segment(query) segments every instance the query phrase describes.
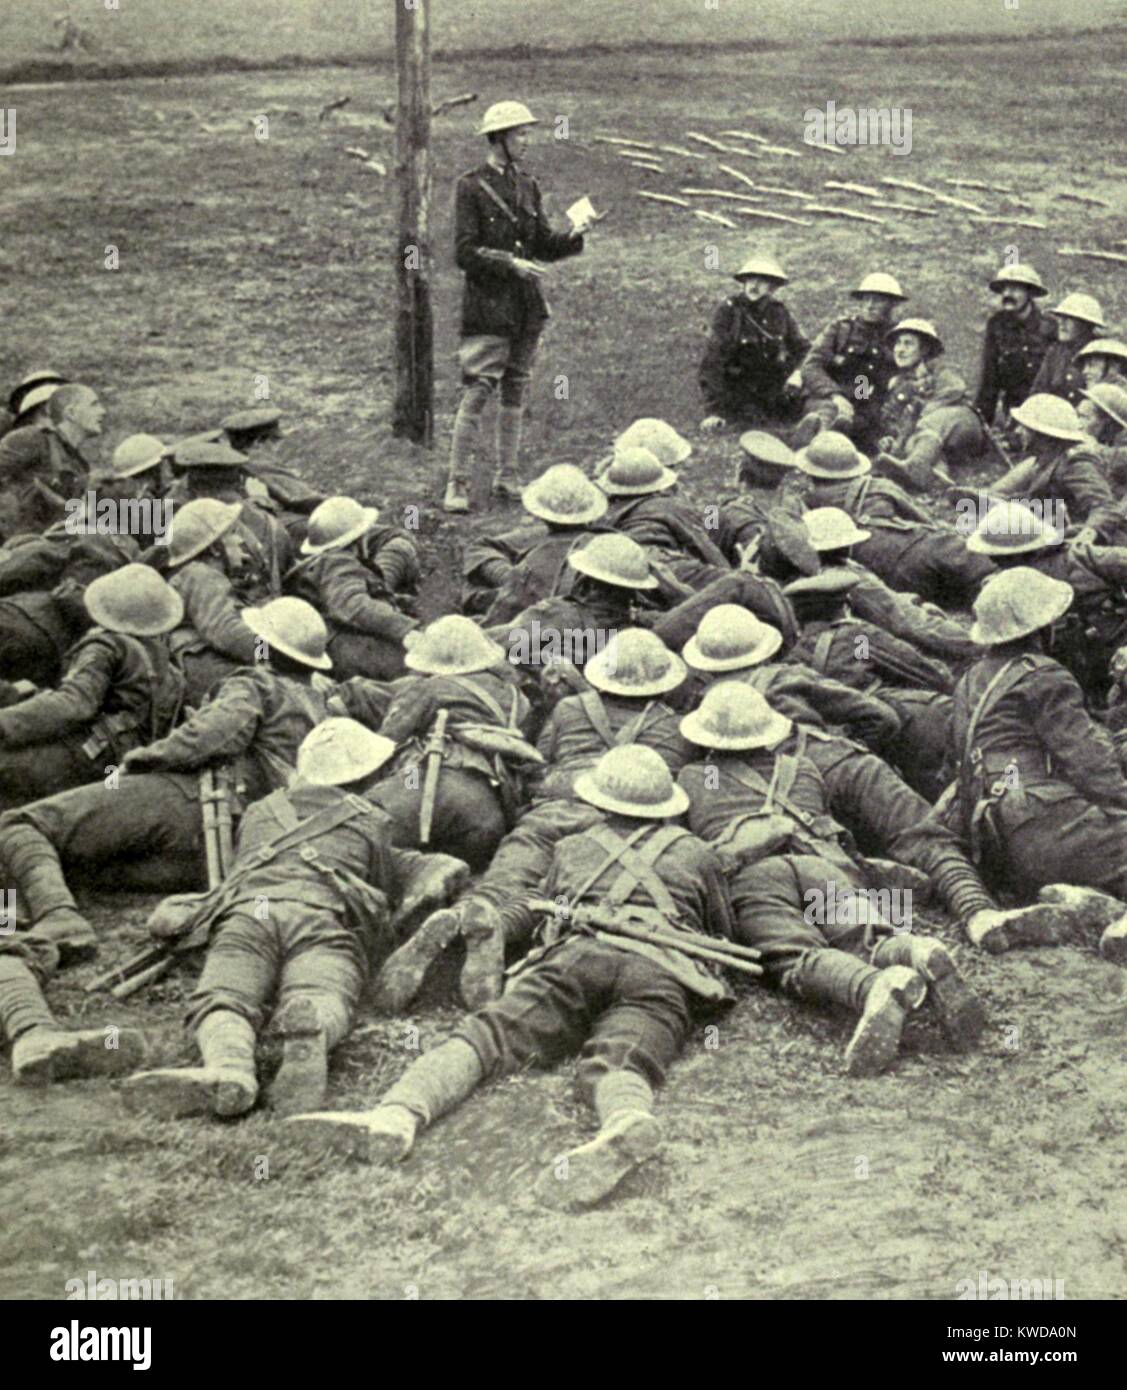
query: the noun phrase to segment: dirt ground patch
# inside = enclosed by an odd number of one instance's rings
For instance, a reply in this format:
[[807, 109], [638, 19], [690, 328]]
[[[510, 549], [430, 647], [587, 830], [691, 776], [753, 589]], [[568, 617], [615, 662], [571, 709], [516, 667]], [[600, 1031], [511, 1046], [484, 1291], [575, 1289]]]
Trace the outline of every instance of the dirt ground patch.
[[[493, 1086], [429, 1136], [399, 1172], [364, 1171], [300, 1152], [266, 1113], [233, 1125], [163, 1125], [127, 1117], [112, 1086], [76, 1085], [36, 1095], [0, 1084], [0, 1178], [22, 1198], [0, 1232], [0, 1272], [19, 1296], [61, 1297], [68, 1277], [173, 1277], [180, 1297], [952, 1297], [961, 1277], [1063, 1278], [1068, 1298], [1122, 1296], [1127, 1289], [1127, 1191], [1120, 1098], [1127, 1069], [1124, 977], [1081, 944], [1002, 959], [959, 954], [989, 1004], [992, 1024], [979, 1054], [955, 1057], [921, 1019], [894, 1075], [859, 1083], [839, 1075], [848, 1022], [752, 991], [713, 1035], [695, 1036], [661, 1100], [667, 1148], [605, 1209], [565, 1220], [533, 1205], [530, 1177], [590, 1124], [571, 1096], [571, 1068]], [[1056, 257], [1056, 246], [1111, 245], [1121, 233], [1126, 185], [1115, 158], [1105, 100], [1123, 67], [1123, 42], [1110, 40], [839, 52], [813, 70], [803, 53], [621, 60], [561, 57], [502, 67], [476, 61], [443, 69], [451, 91], [516, 89], [544, 114], [573, 113], [570, 140], [545, 139], [529, 158], [560, 210], [583, 191], [613, 212], [586, 256], [558, 270], [535, 391], [526, 466], [591, 459], [635, 415], [661, 414], [695, 437], [686, 491], [703, 508], [722, 496], [734, 451], [730, 439], [699, 440], [695, 368], [710, 311], [751, 240], [781, 256], [794, 281], [786, 296], [809, 331], [831, 315], [844, 285], [871, 268], [892, 269], [912, 293], [911, 310], [939, 321], [952, 362], [970, 373], [988, 306], [983, 286], [1011, 244], [1057, 289], [1096, 292], [1113, 324], [1127, 316], [1122, 276], [1112, 265]], [[0, 222], [12, 309], [0, 353], [0, 380], [50, 362], [99, 387], [109, 408], [105, 449], [142, 427], [172, 437], [252, 402], [262, 378], [288, 419], [281, 455], [317, 481], [398, 513], [416, 506], [428, 562], [426, 611], [449, 603], [467, 530], [437, 512], [435, 486], [457, 389], [453, 360], [459, 282], [449, 257], [451, 180], [479, 157], [465, 113], [437, 121], [438, 452], [431, 457], [389, 439], [391, 186], [343, 153], [348, 144], [390, 154], [379, 110], [392, 91], [389, 75], [331, 71], [126, 82], [19, 93], [19, 153], [0, 162]], [[876, 149], [782, 161], [756, 175], [821, 194], [824, 179], [976, 177], [1020, 190], [1048, 231], [976, 225], [952, 210], [934, 219], [731, 231], [633, 196], [641, 176], [592, 137], [606, 131], [681, 145], [687, 130], [746, 126], [795, 146], [804, 107], [880, 95], [915, 110], [914, 155], [902, 160]], [[439, 989], [414, 1019], [364, 1018], [334, 1066], [332, 1105], [363, 1105], [457, 1018]], [[65, 1018], [145, 1025], [158, 1060], [189, 1057], [177, 1020], [190, 982], [180, 975], [120, 1009], [83, 992], [81, 970], [55, 988]], [[147, 903], [102, 896], [93, 904], [108, 966], [140, 940]], [[716, 167], [705, 154], [644, 186], [715, 185]], [[354, 97], [344, 116], [318, 123], [319, 107], [344, 92]], [[1042, 73], [1052, 102], [1030, 101], [1029, 73]], [[1065, 189], [1104, 198], [1109, 209], [1060, 200]], [[270, 139], [255, 140], [251, 119], [269, 113]]]

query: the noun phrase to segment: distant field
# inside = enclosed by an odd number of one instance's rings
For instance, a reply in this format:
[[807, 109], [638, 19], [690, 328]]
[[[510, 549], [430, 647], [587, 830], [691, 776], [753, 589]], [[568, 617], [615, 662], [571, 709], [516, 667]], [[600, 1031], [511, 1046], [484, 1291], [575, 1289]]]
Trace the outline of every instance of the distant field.
[[[999, 0], [870, 0], [849, 4], [834, 0], [639, 0], [615, 4], [600, 0], [432, 0], [435, 52], [515, 47], [562, 48], [596, 44], [706, 44], [815, 42], [974, 34], [997, 36], [1029, 34], [1042, 30], [1101, 26], [1122, 17], [1123, 0], [1020, 0], [1016, 9]], [[7, 0], [0, 21], [0, 70], [11, 74], [25, 64], [59, 58], [57, 18], [67, 8], [91, 45], [70, 51], [63, 60], [80, 68], [200, 62], [275, 63], [288, 59], [357, 61], [389, 52], [393, 39], [394, 0], [119, 0], [115, 11], [94, 0]]]

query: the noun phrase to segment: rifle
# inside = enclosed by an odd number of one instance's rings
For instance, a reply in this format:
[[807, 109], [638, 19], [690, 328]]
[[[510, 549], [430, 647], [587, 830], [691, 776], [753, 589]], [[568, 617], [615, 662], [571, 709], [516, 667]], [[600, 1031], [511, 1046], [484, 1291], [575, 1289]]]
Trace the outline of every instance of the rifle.
[[[628, 906], [612, 910], [590, 906], [571, 910], [567, 915], [580, 929], [587, 928], [597, 936], [605, 934], [622, 936], [679, 951], [686, 955], [719, 964], [753, 976], [761, 976], [764, 970], [757, 963], [762, 952], [721, 938], [706, 938], [670, 930], [664, 931], [645, 925], [650, 919], [643, 909], [632, 909]], [[549, 899], [528, 899], [526, 904], [530, 909], [556, 917], [560, 914], [558, 904]]]

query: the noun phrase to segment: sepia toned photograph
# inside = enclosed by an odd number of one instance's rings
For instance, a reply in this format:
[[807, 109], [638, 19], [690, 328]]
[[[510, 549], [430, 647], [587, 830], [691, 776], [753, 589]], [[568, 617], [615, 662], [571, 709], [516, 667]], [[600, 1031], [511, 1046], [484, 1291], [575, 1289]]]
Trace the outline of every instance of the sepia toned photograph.
[[1127, 182], [1121, 115], [1127, 4], [1109, 0], [9, 0], [0, 20], [0, 862], [0, 1262], [4, 1299], [53, 1305], [23, 1334], [31, 1363], [112, 1362], [160, 1373], [206, 1351], [176, 1303], [519, 1301], [918, 1303], [922, 1363], [1085, 1363], [1080, 1305], [1127, 1298]]

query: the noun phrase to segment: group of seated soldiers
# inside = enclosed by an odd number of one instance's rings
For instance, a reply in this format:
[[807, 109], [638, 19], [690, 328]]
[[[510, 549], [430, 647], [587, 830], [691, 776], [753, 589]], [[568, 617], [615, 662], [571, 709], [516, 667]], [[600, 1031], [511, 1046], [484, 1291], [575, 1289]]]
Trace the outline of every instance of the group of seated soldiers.
[[[910, 1015], [931, 1013], [954, 1049], [975, 1046], [987, 1009], [961, 975], [944, 912], [978, 950], [1090, 941], [1108, 962], [1127, 963], [1127, 784], [1120, 721], [1127, 607], [1127, 512], [1116, 495], [1109, 452], [1062, 397], [1037, 392], [1012, 409], [1022, 460], [996, 483], [920, 503], [837, 429], [819, 427], [797, 451], [765, 431], [743, 434], [728, 498], [694, 496], [691, 443], [660, 419], [637, 420], [590, 469], [555, 464], [524, 487], [525, 524], [466, 537], [460, 610], [423, 623], [415, 610], [422, 565], [415, 536], [347, 496], [324, 497], [274, 459], [277, 415], [251, 411], [170, 446], [148, 434], [124, 440], [103, 473], [83, 471], [83, 444], [101, 432], [96, 394], [44, 372], [14, 392], [15, 428], [0, 440], [0, 809], [0, 880], [11, 908], [0, 935], [0, 1018], [17, 1084], [117, 1075], [129, 1107], [163, 1117], [242, 1115], [258, 1103], [258, 1035], [276, 1035], [283, 1057], [264, 1097], [297, 1137], [372, 1161], [404, 1158], [418, 1133], [492, 1076], [578, 1054], [578, 1082], [599, 1129], [540, 1178], [541, 1198], [570, 1208], [598, 1202], [660, 1145], [653, 1094], [696, 1026], [733, 1005], [739, 982], [853, 1014], [844, 1071], [865, 1078], [893, 1065]], [[170, 961], [206, 949], [188, 1012], [198, 1064], [144, 1070], [145, 1038], [131, 1027], [66, 1028], [44, 994], [57, 969], [94, 959], [100, 945], [74, 888], [161, 894], [150, 922], [155, 978]], [[366, 995], [385, 1013], [409, 1011], [440, 959], [459, 961], [464, 1020], [364, 1113], [323, 1110], [331, 1051], [347, 1037]], [[169, 536], [74, 524], [103, 500], [174, 503]], [[37, 419], [21, 424], [19, 405], [48, 385]], [[913, 903], [932, 913], [941, 937], [915, 929]]]

